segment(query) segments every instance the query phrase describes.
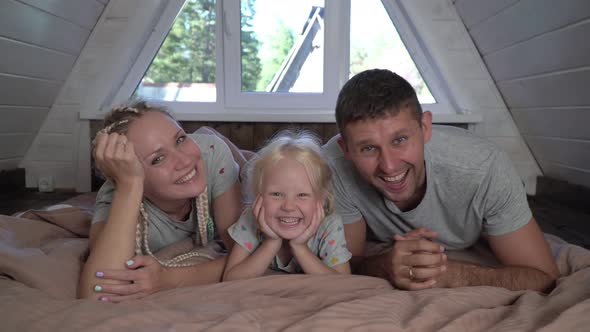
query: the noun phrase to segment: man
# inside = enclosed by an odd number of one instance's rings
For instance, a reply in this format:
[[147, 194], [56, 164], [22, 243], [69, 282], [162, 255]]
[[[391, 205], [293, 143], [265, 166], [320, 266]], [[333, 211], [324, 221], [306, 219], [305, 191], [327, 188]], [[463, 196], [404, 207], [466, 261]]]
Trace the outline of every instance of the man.
[[[336, 107], [336, 118], [340, 133], [324, 146], [323, 151], [334, 172], [333, 182], [336, 210], [342, 217], [349, 249], [357, 257], [364, 256], [366, 234], [370, 240], [393, 244], [386, 254], [353, 260], [353, 267], [359, 273], [385, 278], [398, 288], [412, 290], [436, 287], [454, 287], [484, 285], [503, 287], [514, 290], [529, 289], [542, 291], [550, 289], [559, 274], [550, 250], [529, 208], [523, 186], [508, 157], [493, 144], [462, 129], [448, 126], [433, 126], [431, 112], [423, 112], [411, 85], [398, 75], [387, 70], [374, 69], [357, 74], [345, 84], [339, 94]], [[501, 266], [489, 267], [448, 259], [444, 250], [464, 249], [474, 245], [483, 235]]]

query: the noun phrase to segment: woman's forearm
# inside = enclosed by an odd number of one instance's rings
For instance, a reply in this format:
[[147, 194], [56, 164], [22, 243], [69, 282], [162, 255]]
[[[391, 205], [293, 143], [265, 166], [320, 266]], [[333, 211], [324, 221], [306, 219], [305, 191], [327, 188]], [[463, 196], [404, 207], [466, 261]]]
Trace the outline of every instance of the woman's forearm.
[[[81, 275], [78, 291], [79, 298], [97, 298], [100, 296], [94, 292], [94, 286], [98, 280], [95, 275], [96, 271], [103, 269], [125, 269], [125, 262], [134, 255], [136, 226], [139, 214], [139, 208], [143, 193], [143, 185], [139, 183], [126, 186], [122, 186], [115, 190], [108, 219], [101, 231], [94, 240], [90, 249], [90, 253]], [[101, 279], [101, 284], [109, 281]], [[111, 281], [111, 283], [121, 283], [119, 282]]]

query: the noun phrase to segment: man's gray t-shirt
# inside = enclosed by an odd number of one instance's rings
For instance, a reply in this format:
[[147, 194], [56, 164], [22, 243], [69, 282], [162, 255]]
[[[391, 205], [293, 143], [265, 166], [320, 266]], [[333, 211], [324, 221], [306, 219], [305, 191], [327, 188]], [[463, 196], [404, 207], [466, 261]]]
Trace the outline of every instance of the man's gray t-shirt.
[[344, 224], [354, 223], [364, 217], [369, 229], [368, 234], [370, 240], [382, 242], [393, 242], [393, 234], [403, 234], [413, 229], [425, 227], [440, 234], [435, 240], [450, 249], [464, 249], [474, 244], [483, 232], [492, 235], [500, 235], [512, 232], [527, 224], [532, 217], [523, 185], [507, 155], [491, 142], [476, 136], [466, 130], [449, 126], [433, 126], [432, 138], [425, 146], [425, 157], [427, 186], [425, 196], [418, 206], [412, 210], [403, 212], [361, 177], [351, 161], [346, 160], [340, 147], [337, 142], [338, 135], [323, 146], [322, 152], [333, 170], [332, 191], [334, 195], [336, 212], [341, 216]]
[[[209, 212], [213, 211], [212, 206], [213, 200], [228, 190], [237, 182], [238, 168], [227, 145], [219, 137], [212, 135], [202, 134], [196, 133], [187, 135], [196, 142], [201, 152], [207, 173], [207, 183], [209, 207]], [[189, 237], [198, 237], [198, 231], [196, 221], [196, 211], [192, 210], [187, 221], [180, 221], [171, 218], [148, 200], [144, 197], [143, 202], [149, 217], [149, 234], [148, 239], [150, 248], [154, 253], [164, 247]], [[115, 187], [112, 182], [106, 181], [97, 193], [92, 223], [105, 222], [108, 217]]]

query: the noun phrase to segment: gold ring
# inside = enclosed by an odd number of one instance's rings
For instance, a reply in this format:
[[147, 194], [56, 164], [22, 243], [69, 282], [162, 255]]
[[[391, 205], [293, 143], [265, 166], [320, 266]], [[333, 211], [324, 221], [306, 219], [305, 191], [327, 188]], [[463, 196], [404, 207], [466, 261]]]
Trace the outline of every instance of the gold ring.
[[409, 271], [409, 278], [410, 280], [414, 280], [414, 274], [412, 268], [413, 267], [408, 267]]

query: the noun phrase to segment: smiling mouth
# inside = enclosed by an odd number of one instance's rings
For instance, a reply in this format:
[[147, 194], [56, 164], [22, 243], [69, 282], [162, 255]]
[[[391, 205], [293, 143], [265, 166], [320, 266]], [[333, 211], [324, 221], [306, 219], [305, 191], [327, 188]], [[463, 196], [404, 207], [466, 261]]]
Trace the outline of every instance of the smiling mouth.
[[193, 179], [196, 175], [197, 174], [196, 169], [193, 168], [190, 172], [175, 182], [175, 184], [182, 184], [187, 182]]
[[409, 173], [409, 169], [404, 172], [398, 175], [394, 176], [380, 176], [381, 179], [389, 185], [396, 186], [402, 184], [406, 180], [407, 176]]
[[281, 224], [290, 227], [298, 225], [303, 219], [304, 218], [292, 217], [279, 217], [278, 219]]

